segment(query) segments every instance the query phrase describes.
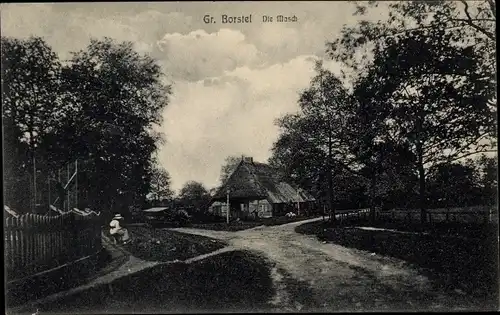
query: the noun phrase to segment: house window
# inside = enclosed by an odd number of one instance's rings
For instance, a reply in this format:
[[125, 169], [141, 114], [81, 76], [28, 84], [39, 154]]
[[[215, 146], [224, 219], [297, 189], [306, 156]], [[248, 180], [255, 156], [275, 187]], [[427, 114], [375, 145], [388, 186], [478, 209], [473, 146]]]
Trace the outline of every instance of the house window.
[[214, 212], [216, 214], [220, 214], [221, 212], [221, 206], [215, 206], [214, 209], [213, 213]]

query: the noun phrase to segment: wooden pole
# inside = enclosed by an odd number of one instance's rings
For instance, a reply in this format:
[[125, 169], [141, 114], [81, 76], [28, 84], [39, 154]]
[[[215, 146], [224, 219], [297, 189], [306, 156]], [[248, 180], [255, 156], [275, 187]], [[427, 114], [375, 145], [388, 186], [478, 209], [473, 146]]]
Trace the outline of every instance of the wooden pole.
[[[51, 189], [50, 182], [51, 182], [50, 178], [51, 174], [50, 176], [51, 173], [49, 173], [48, 180], [48, 200], [49, 208], [50, 209], [51, 202]], [[49, 210], [49, 212], [51, 211]]]
[[300, 216], [300, 197], [299, 190], [297, 190], [297, 215]]
[[[61, 184], [61, 168], [59, 168], [58, 171], [58, 180], [60, 186]], [[64, 199], [61, 199], [62, 205], [62, 209], [60, 210], [64, 210]], [[59, 189], [58, 187], [58, 197], [60, 196]], [[57, 207], [57, 203], [55, 206]]]
[[[71, 210], [70, 209], [70, 202], [69, 185], [66, 190], [67, 202], [67, 211]], [[68, 162], [67, 167], [67, 184], [69, 183], [70, 175], [69, 176], [70, 169], [70, 165]]]
[[230, 192], [228, 188], [227, 190], [227, 201], [226, 203], [227, 207], [226, 216], [227, 224], [229, 224], [230, 218], [230, 205], [229, 194]]
[[36, 178], [36, 163], [35, 154], [33, 151], [33, 182], [34, 194], [33, 209], [33, 213], [37, 212], [36, 211], [36, 203], [37, 195]]
[[75, 162], [75, 194], [75, 205], [78, 209], [78, 180], [77, 182], [78, 174], [78, 164], [76, 159]]
[[260, 200], [257, 200], [256, 208], [255, 217], [256, 218], [260, 217], [259, 216], [260, 208]]

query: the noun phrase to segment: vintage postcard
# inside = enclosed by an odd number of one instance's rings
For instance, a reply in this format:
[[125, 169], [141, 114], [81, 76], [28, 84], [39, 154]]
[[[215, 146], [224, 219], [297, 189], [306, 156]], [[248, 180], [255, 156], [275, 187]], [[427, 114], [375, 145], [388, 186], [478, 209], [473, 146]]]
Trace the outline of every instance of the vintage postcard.
[[197, 313], [255, 312], [490, 311], [499, 309], [496, 51], [496, 0], [465, 1], [357, 1], [44, 3], [10, 3], [1, 5], [1, 55], [4, 230], [6, 314]]

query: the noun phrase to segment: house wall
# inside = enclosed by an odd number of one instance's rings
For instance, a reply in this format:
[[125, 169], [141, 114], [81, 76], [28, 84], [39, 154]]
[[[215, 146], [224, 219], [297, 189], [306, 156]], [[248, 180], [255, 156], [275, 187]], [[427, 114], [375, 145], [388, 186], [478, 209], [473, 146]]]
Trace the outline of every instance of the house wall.
[[[320, 213], [322, 210], [316, 207], [314, 202], [300, 202], [299, 204], [291, 202], [292, 203], [279, 203], [273, 204], [273, 216], [282, 216], [289, 212], [294, 212], [292, 213], [298, 214], [300, 207], [300, 215], [310, 215], [314, 213]], [[299, 206], [299, 208], [296, 207]]]
[[208, 211], [213, 214], [225, 217], [227, 212], [227, 207], [225, 203], [220, 202], [216, 201], [209, 207]]
[[[242, 219], [246, 217], [252, 217], [256, 214], [260, 218], [268, 218], [273, 216], [273, 210], [272, 212], [273, 206], [266, 200], [252, 200], [247, 203], [243, 203], [239, 204], [239, 208]], [[220, 202], [216, 201], [209, 207], [208, 211], [216, 215], [222, 216], [226, 216], [227, 207], [225, 203]]]
[[[239, 214], [243, 220], [247, 217], [254, 217], [255, 212], [259, 218], [268, 218], [274, 216], [280, 216], [284, 215], [288, 212], [292, 212], [297, 213], [297, 203], [283, 204], [285, 203], [277, 204], [271, 204], [266, 200], [253, 200], [246, 203], [240, 203], [237, 208], [239, 210]], [[209, 211], [214, 214], [225, 217], [226, 215], [227, 207], [225, 203], [216, 201], [210, 206]], [[319, 213], [321, 209], [316, 209], [314, 202], [305, 202], [300, 204], [301, 214], [306, 214]], [[235, 213], [234, 212], [233, 215], [239, 215]]]
[[256, 213], [259, 218], [265, 218], [272, 217], [273, 213], [272, 212], [272, 205], [266, 200], [254, 200], [249, 203], [249, 209], [250, 213]]

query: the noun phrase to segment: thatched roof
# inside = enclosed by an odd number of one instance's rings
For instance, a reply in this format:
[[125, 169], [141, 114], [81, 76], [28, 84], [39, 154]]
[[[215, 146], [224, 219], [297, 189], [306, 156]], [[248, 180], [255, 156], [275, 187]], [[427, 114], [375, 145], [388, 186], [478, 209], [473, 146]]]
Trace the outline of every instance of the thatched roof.
[[223, 185], [219, 188], [212, 199], [215, 200], [225, 200], [228, 186], [230, 190], [230, 198], [253, 199], [266, 199], [271, 203], [281, 203], [302, 202], [315, 201], [314, 197], [305, 191], [290, 184], [282, 180], [282, 177], [279, 171], [266, 164], [255, 162], [250, 158], [242, 159]]

